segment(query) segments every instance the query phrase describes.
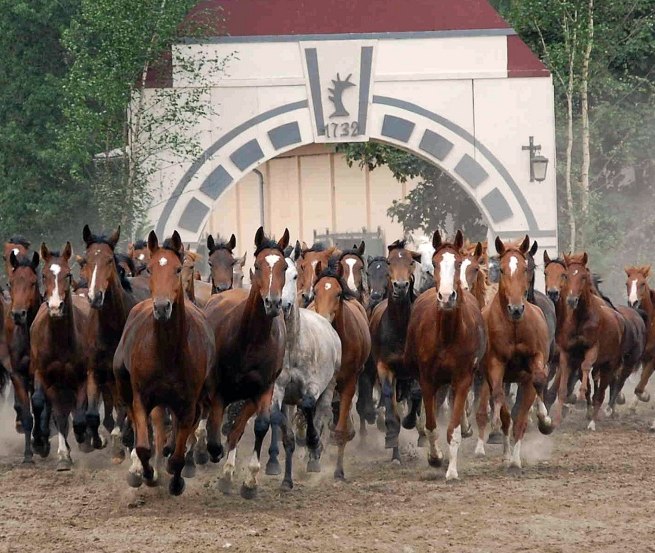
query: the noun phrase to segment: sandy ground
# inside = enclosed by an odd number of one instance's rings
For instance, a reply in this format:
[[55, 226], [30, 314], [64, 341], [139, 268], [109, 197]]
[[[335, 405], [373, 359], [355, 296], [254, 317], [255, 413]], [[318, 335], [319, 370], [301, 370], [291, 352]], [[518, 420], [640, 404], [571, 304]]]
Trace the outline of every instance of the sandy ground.
[[[69, 473], [56, 473], [54, 455], [29, 467], [21, 466], [21, 438], [9, 428], [10, 407], [4, 406], [0, 436], [0, 552], [56, 551], [149, 552], [176, 551], [262, 551], [266, 552], [317, 551], [381, 551], [397, 553], [432, 551], [477, 552], [655, 552], [655, 436], [646, 430], [655, 416], [655, 402], [640, 405], [636, 416], [624, 411], [619, 420], [603, 420], [595, 433], [587, 431], [584, 413], [576, 409], [553, 435], [545, 437], [531, 430], [525, 449], [526, 462], [521, 477], [507, 475], [501, 460], [502, 446], [488, 446], [485, 460], [473, 457], [475, 438], [466, 439], [460, 451], [459, 483], [446, 484], [443, 469], [428, 468], [424, 450], [413, 447], [416, 435], [403, 429], [403, 466], [392, 465], [381, 435], [371, 426], [367, 446], [362, 446], [358, 435], [346, 450], [346, 482], [333, 482], [334, 452], [325, 453], [322, 474], [305, 474], [303, 461], [296, 462], [294, 491], [279, 492], [280, 477], [262, 476], [258, 499], [246, 501], [237, 494], [226, 496], [216, 489], [217, 466], [201, 467], [180, 498], [169, 497], [166, 487], [129, 489], [125, 481], [127, 465], [111, 466], [107, 450], [86, 455], [74, 448], [75, 469]], [[241, 448], [240, 461], [248, 458], [249, 447]], [[239, 482], [243, 479], [245, 469], [238, 467]], [[246, 445], [251, 443], [249, 428]]]

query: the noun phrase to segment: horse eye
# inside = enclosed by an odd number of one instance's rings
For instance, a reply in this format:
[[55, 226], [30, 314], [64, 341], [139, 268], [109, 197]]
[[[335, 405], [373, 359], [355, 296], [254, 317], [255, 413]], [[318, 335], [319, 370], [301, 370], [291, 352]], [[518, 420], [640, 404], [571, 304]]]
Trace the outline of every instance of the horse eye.
[[182, 269], [181, 265], [180, 267], [177, 267], [176, 269], [176, 273], [179, 274], [181, 273]]
[[294, 278], [294, 280], [297, 280], [298, 279], [298, 275], [295, 275]]

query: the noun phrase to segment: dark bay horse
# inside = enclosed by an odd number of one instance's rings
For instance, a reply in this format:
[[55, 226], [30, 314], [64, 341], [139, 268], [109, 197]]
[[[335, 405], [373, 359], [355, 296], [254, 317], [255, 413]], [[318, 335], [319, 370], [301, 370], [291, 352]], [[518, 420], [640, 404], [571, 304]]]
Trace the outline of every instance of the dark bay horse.
[[229, 240], [223, 240], [219, 234], [216, 239], [210, 234], [207, 238], [208, 261], [210, 268], [210, 276], [212, 287], [212, 294], [220, 293], [233, 288], [234, 272], [234, 267], [238, 260], [233, 256], [233, 251], [236, 246], [236, 238], [233, 233]]
[[413, 284], [415, 262], [420, 262], [420, 254], [408, 249], [404, 240], [398, 240], [388, 246], [388, 265], [387, 298], [376, 306], [370, 318], [369, 328], [371, 336], [371, 357], [376, 368], [382, 391], [382, 402], [385, 409], [385, 447], [392, 450], [392, 460], [400, 462], [398, 439], [400, 431], [400, 419], [397, 408], [397, 381], [403, 382], [406, 388], [410, 387], [414, 376], [408, 373], [404, 365], [404, 358], [406, 334], [415, 295]]
[[320, 262], [323, 267], [327, 267], [331, 256], [336, 253], [336, 247], [327, 247], [321, 242], [313, 244], [311, 248], [303, 247], [301, 258], [297, 261], [297, 265], [299, 274], [298, 282], [299, 300], [301, 303], [301, 307], [307, 307], [314, 300], [314, 285], [316, 281], [316, 267]]
[[12, 270], [12, 267], [10, 261], [10, 254], [13, 252], [17, 257], [26, 256], [29, 250], [31, 244], [29, 240], [21, 235], [13, 235], [3, 244], [3, 259], [5, 263], [5, 272], [8, 277]]
[[389, 266], [388, 258], [381, 256], [375, 256], [377, 257], [368, 256], [367, 261], [367, 279], [369, 290], [368, 302], [366, 306], [368, 316], [370, 316], [374, 307], [387, 297]]
[[219, 433], [225, 407], [232, 403], [245, 400], [227, 438], [228, 454], [219, 485], [224, 494], [231, 491], [236, 462], [236, 447], [252, 414], [258, 413], [255, 423], [255, 449], [248, 465], [250, 475], [241, 488], [241, 495], [246, 498], [253, 498], [257, 492], [261, 448], [270, 424], [270, 411], [274, 383], [283, 366], [286, 335], [284, 320], [281, 315], [282, 293], [285, 282], [286, 266], [284, 251], [289, 241], [289, 233], [287, 229], [279, 242], [267, 238], [261, 226], [255, 236], [255, 258], [254, 271], [251, 275], [251, 291], [240, 289], [228, 290], [211, 298], [205, 309], [207, 319], [215, 335], [217, 355], [212, 394], [212, 405], [207, 424], [207, 447], [213, 462], [218, 462], [223, 454]]
[[449, 447], [449, 463], [446, 480], [458, 479], [457, 456], [462, 437], [461, 421], [465, 414], [466, 399], [473, 380], [474, 372], [482, 358], [486, 345], [486, 337], [480, 309], [474, 296], [462, 289], [460, 279], [463, 239], [461, 231], [457, 232], [454, 242], [444, 242], [437, 230], [433, 236], [434, 287], [421, 294], [414, 304], [407, 332], [404, 361], [407, 373], [418, 377], [425, 409], [425, 432], [428, 442], [428, 464], [435, 467], [441, 466], [444, 456], [437, 444], [437, 418], [436, 393], [441, 386], [450, 385], [454, 393], [454, 400], [446, 436]]
[[31, 255], [16, 255], [12, 249], [9, 255], [10, 272], [9, 276], [11, 303], [4, 322], [6, 342], [10, 359], [10, 375], [14, 388], [16, 413], [21, 422], [21, 428], [25, 436], [24, 463], [31, 463], [33, 456], [31, 438], [34, 433], [34, 448], [41, 456], [47, 456], [49, 452], [49, 417], [45, 394], [40, 386], [34, 388], [33, 372], [30, 366], [30, 328], [42, 302], [38, 279], [39, 255], [36, 251]]
[[135, 429], [135, 453], [141, 465], [134, 464], [130, 471], [128, 481], [132, 486], [139, 486], [143, 477], [150, 485], [157, 480], [157, 465], [162, 460], [165, 437], [160, 415], [155, 428], [156, 456], [155, 469], [150, 465], [151, 451], [147, 419], [155, 409], [169, 409], [174, 418], [175, 436], [175, 448], [168, 460], [167, 470], [172, 476], [169, 485], [169, 493], [180, 496], [185, 486], [182, 470], [184, 466], [187, 443], [199, 420], [201, 395], [215, 360], [214, 338], [202, 312], [185, 296], [180, 275], [184, 257], [184, 247], [177, 231], [160, 246], [156, 234], [152, 230], [148, 238], [151, 299], [139, 303], [130, 313], [113, 361], [113, 371], [121, 399], [127, 407], [130, 419]]
[[368, 286], [366, 280], [366, 265], [363, 257], [365, 250], [365, 242], [362, 240], [359, 246], [355, 245], [352, 249], [343, 250], [339, 257], [339, 263], [342, 265], [343, 277], [349, 289], [355, 294], [362, 305], [366, 308], [368, 301]]
[[133, 243], [128, 243], [128, 255], [133, 261], [135, 268], [134, 276], [142, 274], [147, 268], [150, 257], [150, 252], [148, 248], [146, 240], [138, 240]]
[[[548, 376], [547, 364], [550, 342], [548, 326], [545, 316], [540, 308], [527, 301], [529, 284], [528, 275], [528, 253], [531, 245], [527, 234], [521, 244], [511, 243], [506, 244], [497, 237], [494, 245], [499, 256], [498, 267], [500, 274], [498, 292], [493, 301], [482, 310], [488, 333], [488, 345], [483, 364], [486, 380], [483, 386], [477, 417], [480, 434], [475, 454], [484, 454], [484, 432], [487, 422], [487, 405], [490, 392], [493, 403], [493, 426], [497, 427], [501, 423], [504, 436], [504, 458], [511, 470], [520, 470], [522, 466], [521, 453], [521, 443], [527, 428], [529, 411], [536, 399], [538, 408], [538, 427], [542, 434], [552, 433], [552, 427], [543, 398]], [[513, 415], [513, 431], [514, 445], [511, 451], [509, 436], [511, 418], [503, 383], [514, 382], [518, 383], [517, 401], [518, 405]]]
[[87, 393], [88, 399], [86, 418], [87, 427], [91, 434], [93, 447], [97, 449], [105, 447], [106, 441], [99, 434], [100, 419], [99, 408], [100, 395], [105, 406], [103, 424], [112, 437], [112, 453], [114, 462], [121, 462], [124, 457], [124, 450], [120, 438], [123, 419], [123, 409], [119, 415], [119, 425], [115, 424], [113, 410], [116, 405], [116, 392], [112, 366], [114, 355], [122, 334], [129, 313], [139, 300], [147, 299], [147, 292], [140, 287], [138, 296], [132, 292], [132, 286], [126, 278], [121, 278], [115, 255], [115, 249], [120, 237], [120, 227], [108, 236], [93, 234], [87, 224], [83, 230], [83, 239], [86, 245], [85, 260], [82, 273], [89, 285], [87, 298], [91, 307], [85, 339], [88, 356]]
[[69, 263], [72, 255], [71, 245], [68, 241], [62, 251], [50, 251], [44, 242], [41, 246], [41, 257], [44, 263], [43, 272], [44, 300], [31, 327], [30, 336], [30, 360], [36, 386], [41, 386], [52, 409], [58, 433], [57, 471], [71, 470], [72, 462], [68, 441], [69, 415], [73, 413], [73, 428], [77, 444], [84, 443], [86, 436], [86, 402], [87, 357], [84, 338], [89, 310], [86, 300], [73, 294], [71, 285], [72, 275]]
[[356, 391], [358, 379], [371, 350], [371, 341], [366, 313], [364, 309], [350, 290], [343, 278], [340, 264], [337, 259], [333, 259], [325, 266], [319, 261], [315, 268], [316, 281], [313, 287], [314, 304], [313, 309], [330, 322], [340, 337], [342, 349], [341, 366], [336, 376], [336, 391], [339, 397], [338, 417], [332, 434], [338, 447], [338, 454], [334, 477], [338, 479], [344, 479], [343, 459], [346, 443], [354, 438], [350, 415], [352, 400]]

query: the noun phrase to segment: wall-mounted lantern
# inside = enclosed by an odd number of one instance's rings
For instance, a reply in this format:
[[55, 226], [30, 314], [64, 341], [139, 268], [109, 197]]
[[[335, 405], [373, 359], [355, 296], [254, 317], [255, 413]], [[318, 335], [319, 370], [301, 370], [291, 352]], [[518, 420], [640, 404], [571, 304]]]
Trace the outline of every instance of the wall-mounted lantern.
[[522, 150], [530, 152], [530, 183], [535, 181], [540, 182], [545, 181], [549, 159], [539, 154], [541, 147], [542, 146], [534, 144], [533, 136], [529, 136], [529, 146], [522, 146]]

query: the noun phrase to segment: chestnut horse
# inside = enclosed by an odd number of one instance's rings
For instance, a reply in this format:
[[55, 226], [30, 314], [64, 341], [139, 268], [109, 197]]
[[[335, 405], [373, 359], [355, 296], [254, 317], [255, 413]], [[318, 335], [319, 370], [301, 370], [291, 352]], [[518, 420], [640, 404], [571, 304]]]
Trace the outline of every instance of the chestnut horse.
[[[511, 243], [507, 244], [497, 237], [495, 243], [496, 250], [499, 256], [498, 267], [500, 274], [497, 293], [494, 299], [482, 312], [488, 330], [488, 344], [483, 365], [486, 381], [483, 385], [477, 417], [480, 434], [475, 454], [484, 454], [484, 433], [487, 422], [487, 405], [490, 392], [493, 403], [493, 426], [497, 427], [502, 421], [502, 431], [504, 435], [504, 458], [511, 470], [521, 470], [521, 443], [527, 428], [529, 411], [536, 399], [538, 407], [538, 427], [542, 434], [552, 433], [552, 426], [543, 399], [548, 377], [547, 363], [550, 343], [549, 331], [545, 316], [540, 308], [527, 301], [529, 287], [528, 272], [529, 238], [527, 234], [520, 244]], [[513, 431], [514, 445], [511, 452], [509, 434], [511, 417], [504, 389], [503, 382], [514, 382], [518, 383], [517, 402], [518, 406], [513, 414]]]
[[353, 249], [343, 250], [339, 257], [339, 261], [342, 266], [343, 277], [348, 287], [356, 296], [362, 305], [366, 308], [368, 301], [368, 286], [366, 280], [366, 265], [363, 257], [365, 250], [365, 242], [361, 241], [360, 246], [354, 245]]
[[486, 336], [480, 309], [474, 296], [461, 288], [460, 278], [463, 238], [460, 230], [452, 243], [443, 241], [438, 230], [433, 236], [433, 247], [434, 287], [421, 294], [414, 304], [408, 327], [404, 361], [407, 372], [418, 377], [425, 409], [425, 432], [428, 442], [428, 464], [438, 468], [443, 462], [444, 456], [437, 444], [437, 415], [436, 394], [439, 388], [449, 384], [454, 392], [454, 400], [446, 436], [450, 454], [446, 480], [458, 479], [457, 456], [462, 437], [461, 422], [465, 414], [466, 399], [473, 380], [474, 372], [482, 358], [486, 345]]
[[16, 429], [23, 431], [25, 439], [24, 462], [31, 463], [33, 455], [31, 439], [33, 434], [35, 450], [44, 457], [49, 454], [49, 420], [48, 407], [43, 389], [39, 386], [34, 387], [33, 374], [30, 365], [30, 328], [42, 302], [38, 280], [39, 254], [35, 252], [31, 255], [16, 255], [12, 249], [9, 255], [10, 272], [9, 277], [11, 300], [10, 308], [4, 317], [5, 337], [10, 360], [10, 376], [14, 387], [15, 401], [14, 407], [22, 425]]
[[307, 307], [314, 300], [314, 285], [316, 281], [316, 268], [319, 262], [323, 267], [327, 267], [330, 258], [336, 251], [336, 247], [326, 247], [323, 243], [317, 242], [310, 248], [304, 247], [302, 250], [302, 256], [297, 262], [297, 266], [299, 275], [298, 282], [299, 301], [301, 302], [301, 307]]
[[185, 297], [180, 275], [184, 257], [184, 247], [177, 231], [160, 246], [155, 232], [151, 231], [148, 238], [151, 299], [139, 303], [130, 313], [113, 360], [113, 371], [120, 397], [126, 406], [135, 431], [135, 451], [141, 466], [136, 462], [130, 470], [128, 481], [132, 486], [139, 486], [144, 478], [148, 484], [156, 483], [158, 463], [162, 461], [164, 438], [160, 415], [156, 417], [157, 424], [155, 429], [156, 455], [155, 469], [150, 465], [151, 451], [148, 429], [148, 418], [155, 409], [169, 409], [175, 420], [175, 448], [168, 460], [167, 470], [172, 475], [168, 491], [173, 495], [180, 495], [186, 486], [181, 472], [184, 467], [187, 441], [191, 436], [199, 419], [201, 395], [215, 360], [215, 352], [213, 334], [200, 310]]
[[73, 413], [73, 428], [77, 444], [84, 443], [86, 436], [86, 392], [87, 360], [84, 339], [89, 309], [85, 299], [73, 294], [71, 285], [72, 275], [69, 263], [72, 255], [71, 245], [68, 241], [61, 252], [49, 250], [44, 242], [41, 246], [41, 257], [44, 261], [43, 278], [45, 292], [44, 300], [31, 327], [30, 336], [30, 361], [37, 388], [41, 386], [53, 411], [58, 433], [58, 453], [57, 471], [71, 470], [72, 463], [68, 441], [69, 415]]
[[463, 258], [461, 263], [459, 276], [462, 289], [467, 290], [473, 294], [477, 301], [480, 309], [484, 308], [486, 301], [486, 291], [487, 287], [486, 278], [486, 272], [483, 266], [485, 262], [482, 243], [479, 242], [474, 245], [469, 244], [463, 248]]
[[87, 428], [91, 434], [93, 447], [97, 449], [105, 447], [106, 443], [98, 432], [100, 423], [99, 406], [100, 395], [102, 394], [104, 409], [103, 426], [111, 433], [113, 462], [121, 462], [124, 456], [124, 451], [120, 437], [121, 427], [124, 417], [123, 409], [119, 414], [119, 425], [115, 424], [113, 409], [115, 405], [116, 393], [112, 367], [114, 355], [122, 334], [129, 313], [137, 302], [147, 297], [146, 293], [140, 286], [138, 295], [132, 292], [132, 287], [127, 279], [121, 278], [114, 251], [120, 237], [120, 227], [108, 236], [99, 236], [92, 233], [88, 225], [84, 225], [83, 238], [86, 245], [85, 262], [81, 272], [89, 284], [87, 299], [91, 307], [85, 340], [88, 351], [87, 391], [88, 401], [86, 417]]
[[17, 257], [26, 256], [31, 244], [23, 235], [13, 235], [4, 243], [3, 250], [3, 259], [5, 263], [5, 272], [8, 277], [12, 270], [12, 267], [10, 261], [10, 254], [13, 252]]
[[223, 454], [219, 433], [225, 407], [232, 403], [245, 400], [227, 438], [228, 454], [219, 486], [224, 493], [230, 493], [235, 470], [237, 445], [251, 416], [257, 412], [255, 424], [255, 448], [249, 464], [250, 476], [241, 488], [241, 495], [246, 498], [255, 497], [257, 490], [261, 447], [269, 428], [272, 393], [275, 380], [282, 370], [285, 348], [286, 333], [284, 319], [280, 316], [286, 269], [284, 251], [289, 241], [288, 229], [277, 243], [266, 237], [261, 226], [255, 236], [255, 256], [254, 271], [251, 275], [252, 286], [249, 292], [241, 289], [228, 290], [211, 298], [205, 309], [206, 315], [215, 336], [217, 354], [212, 395], [212, 406], [207, 423], [207, 447], [213, 462], [218, 462]]
[[404, 364], [405, 343], [410, 316], [415, 296], [413, 287], [415, 262], [420, 262], [420, 254], [407, 249], [405, 240], [398, 240], [388, 246], [388, 263], [389, 267], [387, 297], [376, 306], [371, 316], [369, 326], [371, 337], [371, 357], [376, 368], [382, 391], [382, 402], [385, 409], [385, 447], [392, 450], [392, 461], [400, 462], [398, 439], [400, 431], [400, 419], [397, 407], [397, 383], [411, 384], [414, 375], [407, 373]]
[[315, 271], [316, 282], [313, 287], [314, 304], [312, 309], [328, 320], [336, 331], [341, 341], [342, 351], [341, 366], [336, 375], [336, 391], [339, 397], [338, 417], [333, 432], [333, 437], [338, 447], [338, 454], [334, 477], [338, 479], [344, 479], [343, 461], [346, 443], [354, 438], [350, 415], [352, 400], [357, 388], [358, 378], [371, 351], [371, 340], [366, 312], [344, 280], [341, 264], [333, 257], [325, 267], [320, 261], [316, 264]]

